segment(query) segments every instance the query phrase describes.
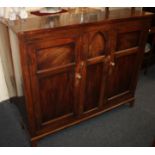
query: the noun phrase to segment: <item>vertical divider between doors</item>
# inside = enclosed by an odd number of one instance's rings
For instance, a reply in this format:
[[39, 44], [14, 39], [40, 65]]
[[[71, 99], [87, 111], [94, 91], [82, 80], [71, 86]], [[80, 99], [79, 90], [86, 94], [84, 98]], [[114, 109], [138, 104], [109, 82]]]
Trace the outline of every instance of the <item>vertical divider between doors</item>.
[[105, 85], [105, 89], [106, 91], [104, 93], [104, 102], [103, 107], [106, 107], [108, 102], [108, 84], [109, 78], [111, 78], [113, 71], [115, 66], [111, 66], [111, 64], [109, 63], [114, 62], [115, 64], [115, 54], [117, 39], [117, 30], [115, 29], [111, 29], [108, 34], [109, 34], [109, 36], [108, 40], [109, 40], [108, 44], [107, 48], [108, 46], [107, 52], [108, 50], [106, 57], [105, 63], [106, 69], [106, 74]]
[[105, 41], [106, 46], [104, 50], [105, 50], [105, 56], [103, 60], [103, 65], [102, 74], [101, 72], [102, 79], [100, 91], [100, 95], [98, 108], [101, 109], [102, 109], [106, 101], [105, 94], [106, 94], [105, 90], [106, 92], [106, 88], [107, 74], [108, 70], [107, 66], [108, 68], [107, 64], [108, 66], [107, 62], [107, 58], [109, 51], [109, 46], [110, 48], [109, 41], [109, 32], [107, 31], [105, 32], [103, 32], [103, 34]]
[[79, 117], [83, 114], [84, 110], [85, 94], [86, 77], [86, 67], [85, 50], [87, 49], [86, 45], [87, 47], [87, 37], [84, 36], [86, 35], [82, 35], [81, 34], [80, 39], [77, 46], [76, 52], [75, 56], [76, 54], [76, 61], [75, 78], [75, 112], [77, 117]]

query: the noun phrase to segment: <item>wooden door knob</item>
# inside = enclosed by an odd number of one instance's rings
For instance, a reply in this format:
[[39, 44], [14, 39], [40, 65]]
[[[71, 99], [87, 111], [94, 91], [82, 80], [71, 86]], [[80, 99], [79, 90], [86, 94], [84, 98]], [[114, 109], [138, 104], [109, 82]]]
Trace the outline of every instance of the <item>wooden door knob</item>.
[[85, 66], [84, 65], [84, 62], [81, 62], [81, 67]]
[[81, 78], [82, 80], [82, 78], [81, 74], [77, 73], [76, 76], [76, 78], [80, 80]]
[[111, 67], [112, 66], [115, 66], [115, 63], [114, 62], [110, 62]]

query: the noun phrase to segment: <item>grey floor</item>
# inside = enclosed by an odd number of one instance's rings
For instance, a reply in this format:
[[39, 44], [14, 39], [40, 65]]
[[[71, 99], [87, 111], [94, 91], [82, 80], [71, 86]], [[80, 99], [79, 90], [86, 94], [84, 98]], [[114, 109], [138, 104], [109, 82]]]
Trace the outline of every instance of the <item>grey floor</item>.
[[[155, 137], [155, 65], [149, 69], [148, 75], [144, 76], [141, 72], [140, 76], [136, 94], [136, 102], [134, 107], [130, 108], [126, 105], [84, 122], [72, 127], [68, 128], [53, 135], [48, 136], [41, 140], [38, 144], [38, 146], [100, 146], [151, 146], [152, 142]], [[21, 116], [16, 106], [8, 102], [0, 103], [0, 146], [30, 146], [28, 133], [20, 127]]]

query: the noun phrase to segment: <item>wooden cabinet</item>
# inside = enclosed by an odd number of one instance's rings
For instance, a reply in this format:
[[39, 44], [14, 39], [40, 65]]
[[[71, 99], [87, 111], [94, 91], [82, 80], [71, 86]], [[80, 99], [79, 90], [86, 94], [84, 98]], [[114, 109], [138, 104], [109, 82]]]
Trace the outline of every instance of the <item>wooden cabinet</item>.
[[[31, 141], [34, 142], [45, 136], [100, 114], [123, 104], [129, 103], [133, 104], [134, 100], [134, 95], [138, 76], [138, 72], [143, 56], [144, 48], [151, 19], [151, 14], [148, 14], [137, 12], [130, 14], [127, 10], [126, 15], [116, 11], [110, 15], [110, 13], [103, 18], [103, 12], [95, 13], [91, 16], [89, 23], [86, 15], [87, 22], [82, 24], [75, 18], [75, 24], [72, 22], [64, 27], [64, 25], [53, 28], [42, 28], [34, 30], [31, 25], [28, 27], [21, 25], [22, 29], [17, 33], [19, 39], [21, 60], [24, 83], [24, 88], [29, 125], [31, 136]], [[46, 17], [39, 19], [45, 23], [50, 21], [52, 17]], [[25, 24], [29, 25], [28, 20]], [[57, 24], [58, 22], [59, 18], [57, 16]]]

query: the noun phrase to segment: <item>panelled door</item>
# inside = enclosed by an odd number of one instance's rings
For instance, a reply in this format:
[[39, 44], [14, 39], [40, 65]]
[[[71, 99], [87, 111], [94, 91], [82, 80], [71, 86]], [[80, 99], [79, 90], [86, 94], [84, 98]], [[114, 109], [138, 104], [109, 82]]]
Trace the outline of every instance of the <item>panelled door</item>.
[[68, 120], [73, 118], [77, 114], [78, 110], [78, 104], [77, 106], [78, 101], [77, 94], [79, 87], [76, 81], [75, 74], [79, 68], [78, 65], [80, 58], [80, 37], [73, 37], [69, 36], [68, 38], [56, 39], [50, 39], [39, 41], [34, 42], [28, 46], [28, 55], [30, 63], [29, 66], [31, 86], [32, 88], [32, 95], [33, 99], [35, 116], [37, 121], [36, 120], [37, 131], [47, 126], [52, 125], [52, 127], [56, 126], [57, 127], [62, 124], [66, 124]]
[[106, 101], [105, 94], [105, 86], [107, 74], [107, 57], [110, 49], [109, 46], [109, 31], [97, 30], [95, 31], [91, 31], [86, 33], [83, 37], [83, 59], [85, 63], [84, 63], [83, 88], [81, 89], [83, 94], [83, 102], [82, 111], [83, 113], [92, 112], [92, 111], [102, 109]]
[[114, 103], [116, 104], [129, 99], [133, 97], [134, 95], [135, 85], [135, 81], [137, 78], [138, 69], [142, 53], [143, 53], [141, 46], [143, 43], [145, 39], [144, 34], [146, 34], [146, 32], [144, 32], [144, 27], [146, 22], [135, 22], [127, 22], [129, 23], [119, 24], [115, 30], [115, 43], [113, 44], [111, 56], [112, 63], [111, 68], [109, 71], [107, 85], [107, 91], [108, 103]]

